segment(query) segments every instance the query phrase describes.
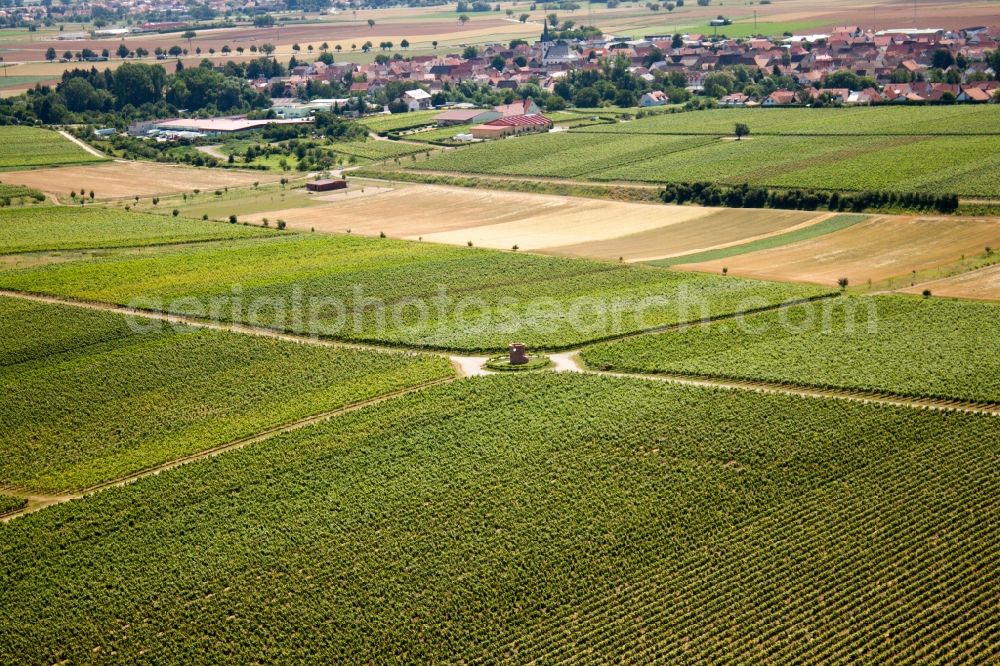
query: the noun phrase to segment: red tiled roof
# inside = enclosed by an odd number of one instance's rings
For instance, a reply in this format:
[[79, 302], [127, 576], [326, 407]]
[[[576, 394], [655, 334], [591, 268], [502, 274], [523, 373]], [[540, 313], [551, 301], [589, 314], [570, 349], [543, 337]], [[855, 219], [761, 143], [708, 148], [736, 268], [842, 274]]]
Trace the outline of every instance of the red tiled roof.
[[552, 122], [547, 118], [537, 114], [521, 115], [509, 116], [489, 121], [484, 125], [493, 126], [515, 126], [548, 125]]

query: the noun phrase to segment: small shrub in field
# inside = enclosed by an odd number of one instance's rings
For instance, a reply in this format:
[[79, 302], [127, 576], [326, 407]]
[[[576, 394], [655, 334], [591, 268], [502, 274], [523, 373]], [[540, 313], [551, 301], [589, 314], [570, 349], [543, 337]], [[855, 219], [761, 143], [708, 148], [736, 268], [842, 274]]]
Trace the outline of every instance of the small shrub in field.
[[285, 229], [287, 225], [286, 221], [282, 219], [278, 219], [277, 222], [277, 227], [280, 231]]
[[172, 215], [173, 217], [177, 217], [178, 216], [180, 212], [178, 208], [177, 210], [176, 208], [172, 210]]
[[208, 220], [208, 216], [207, 213], [202, 215], [202, 220]]
[[237, 215], [233, 214], [229, 216], [229, 220], [230, 224], [236, 224], [237, 222]]

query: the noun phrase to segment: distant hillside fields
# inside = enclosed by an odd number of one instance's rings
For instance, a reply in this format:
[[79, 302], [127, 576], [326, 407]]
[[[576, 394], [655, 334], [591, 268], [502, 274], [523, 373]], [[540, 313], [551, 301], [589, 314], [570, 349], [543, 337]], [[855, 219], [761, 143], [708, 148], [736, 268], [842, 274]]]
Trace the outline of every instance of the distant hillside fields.
[[586, 133], [732, 135], [734, 123], [745, 123], [751, 128], [751, 134], [796, 135], [970, 135], [1000, 135], [1000, 106], [985, 105], [881, 106], [826, 108], [726, 108], [703, 111], [667, 113], [620, 124], [590, 126], [575, 131]]
[[1000, 419], [830, 400], [676, 387], [652, 381], [546, 373], [465, 380], [394, 400], [234, 452], [0, 525], [0, 663], [152, 662], [201, 664], [292, 663], [541, 663], [567, 661], [641, 663], [833, 663], [861, 655], [863, 662], [989, 661], [995, 645], [996, 498], [1000, 492], [996, 455]]
[[[564, 133], [531, 136], [486, 143], [440, 154], [408, 168], [451, 172], [651, 183], [706, 181], [730, 184], [750, 183], [763, 186], [851, 191], [864, 190], [945, 193], [988, 198], [1000, 196], [1000, 107], [993, 106], [873, 107], [858, 109], [730, 109], [665, 114], [622, 123], [587, 127]], [[736, 122], [747, 123], [752, 134], [739, 142], [731, 136]]]
[[[354, 236], [289, 235], [282, 237], [163, 249], [154, 254], [118, 256], [0, 273], [0, 287], [136, 306], [200, 316], [210, 311], [220, 318], [298, 332], [313, 332], [334, 338], [431, 348], [476, 351], [503, 349], [514, 338], [536, 347], [562, 347], [638, 330], [828, 294], [830, 288], [784, 284], [607, 263]], [[305, 308], [292, 316], [295, 301]]]
[[15, 126], [1, 126], [0, 131], [0, 169], [12, 169], [107, 161], [106, 158], [98, 157], [89, 153], [79, 146], [54, 131], [40, 128]]

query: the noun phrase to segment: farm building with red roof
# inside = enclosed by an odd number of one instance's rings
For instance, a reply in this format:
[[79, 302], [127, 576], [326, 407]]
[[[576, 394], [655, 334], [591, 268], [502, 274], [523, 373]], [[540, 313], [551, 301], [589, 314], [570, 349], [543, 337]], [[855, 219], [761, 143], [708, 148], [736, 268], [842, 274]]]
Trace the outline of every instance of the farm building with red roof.
[[531, 132], [541, 132], [549, 130], [553, 124], [551, 120], [539, 114], [530, 114], [499, 118], [483, 124], [474, 126], [470, 130], [474, 138], [481, 139], [494, 139]]

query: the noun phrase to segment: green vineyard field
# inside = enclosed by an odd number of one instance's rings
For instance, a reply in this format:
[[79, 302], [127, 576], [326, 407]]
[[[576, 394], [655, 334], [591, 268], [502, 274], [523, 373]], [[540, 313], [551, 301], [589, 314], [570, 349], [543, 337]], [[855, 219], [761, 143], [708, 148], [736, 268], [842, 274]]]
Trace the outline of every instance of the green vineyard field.
[[0, 460], [0, 483], [45, 493], [85, 488], [311, 415], [452, 374], [451, 365], [443, 358], [394, 352], [373, 352], [294, 344], [268, 338], [170, 327], [164, 322], [137, 319], [78, 308], [0, 298], [0, 392], [18, 399], [0, 401], [0, 427], [3, 431]]
[[107, 160], [91, 154], [54, 131], [33, 127], [5, 126], [0, 128], [0, 169], [12, 169], [98, 162]]
[[[0, 287], [204, 316], [210, 311], [221, 319], [344, 339], [442, 349], [489, 351], [504, 349], [513, 338], [535, 347], [559, 348], [638, 330], [823, 295], [830, 291], [821, 287], [755, 281], [575, 259], [567, 259], [352, 236], [295, 235], [261, 240], [229, 242], [160, 251], [154, 255], [111, 257], [38, 268], [0, 272]], [[292, 316], [294, 303], [303, 304], [297, 317]]]
[[26, 500], [22, 498], [4, 495], [0, 495], [0, 515], [21, 509], [26, 504]]
[[375, 161], [389, 159], [427, 151], [429, 147], [400, 142], [370, 139], [366, 141], [350, 142], [337, 142], [330, 144], [329, 148], [340, 154], [351, 155]]
[[741, 325], [727, 322], [660, 335], [639, 337], [585, 349], [581, 355], [590, 366], [624, 371], [672, 373], [887, 392], [912, 396], [953, 398], [1000, 403], [1000, 304], [893, 296], [840, 299], [747, 317]]
[[738, 142], [698, 136], [611, 135], [594, 138], [569, 133], [529, 137], [471, 147], [436, 156], [411, 167], [415, 169], [505, 175], [525, 175], [611, 181], [655, 183], [704, 181], [731, 184], [749, 183], [766, 186], [842, 190], [938, 191], [985, 197], [1000, 196], [1000, 137], [860, 137], [760, 136]]
[[594, 136], [568, 133], [553, 133], [510, 140], [486, 143], [440, 154], [413, 166], [415, 169], [470, 173], [571, 178], [604, 172], [618, 165], [629, 165], [659, 156], [670, 160], [671, 154], [708, 143], [714, 139], [702, 137]]
[[18, 185], [7, 184], [0, 182], [0, 205], [5, 206], [17, 203], [39, 203], [45, 201], [45, 194], [38, 190], [24, 186]]
[[463, 381], [411, 395], [219, 457], [0, 525], [0, 660], [6, 663], [109, 662], [229, 663], [270, 662], [475, 663], [572, 661], [642, 663], [710, 662], [781, 663], [990, 661], [997, 639], [995, 571], [1000, 418], [686, 387], [614, 378], [530, 373]]
[[94, 207], [50, 207], [0, 210], [0, 254], [55, 250], [133, 247], [203, 241], [261, 237], [273, 235], [277, 232], [239, 225], [137, 213]]
[[429, 110], [397, 114], [374, 116], [361, 119], [359, 122], [373, 132], [387, 132], [406, 129], [423, 125], [433, 124], [433, 118], [441, 111]]

